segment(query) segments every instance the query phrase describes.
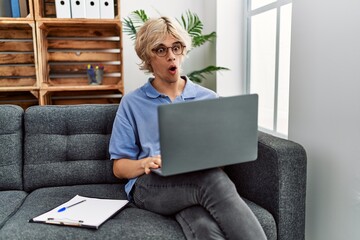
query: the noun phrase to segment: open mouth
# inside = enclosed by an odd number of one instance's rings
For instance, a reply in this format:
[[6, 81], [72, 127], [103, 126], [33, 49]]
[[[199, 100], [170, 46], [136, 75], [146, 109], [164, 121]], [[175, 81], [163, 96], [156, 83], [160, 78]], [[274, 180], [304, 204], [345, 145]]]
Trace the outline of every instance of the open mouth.
[[175, 74], [177, 70], [177, 67], [176, 66], [172, 66], [168, 69], [171, 74]]

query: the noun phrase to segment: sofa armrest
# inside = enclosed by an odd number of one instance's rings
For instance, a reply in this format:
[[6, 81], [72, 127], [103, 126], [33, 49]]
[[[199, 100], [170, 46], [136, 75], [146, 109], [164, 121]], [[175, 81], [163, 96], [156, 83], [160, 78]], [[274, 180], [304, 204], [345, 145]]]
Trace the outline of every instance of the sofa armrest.
[[238, 191], [241, 196], [252, 201], [268, 210], [274, 217], [277, 224], [278, 240], [293, 239], [291, 240], [299, 239], [303, 240], [305, 237], [305, 207], [306, 185], [306, 164], [307, 160], [304, 148], [298, 144], [291, 141], [279, 138], [265, 133], [259, 132], [258, 151], [258, 159], [255, 161], [229, 166], [224, 169], [236, 185]]

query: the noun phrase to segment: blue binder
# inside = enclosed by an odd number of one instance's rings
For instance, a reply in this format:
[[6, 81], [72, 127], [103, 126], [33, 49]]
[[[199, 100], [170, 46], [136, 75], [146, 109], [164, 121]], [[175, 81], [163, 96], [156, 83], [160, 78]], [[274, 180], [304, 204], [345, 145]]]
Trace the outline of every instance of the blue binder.
[[12, 13], [12, 17], [16, 18], [20, 17], [20, 11], [19, 0], [11, 0], [11, 7]]

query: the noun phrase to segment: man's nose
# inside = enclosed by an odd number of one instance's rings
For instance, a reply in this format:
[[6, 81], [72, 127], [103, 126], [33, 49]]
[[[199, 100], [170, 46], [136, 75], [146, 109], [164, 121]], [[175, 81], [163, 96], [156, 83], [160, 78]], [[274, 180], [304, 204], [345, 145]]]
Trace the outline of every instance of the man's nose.
[[167, 57], [169, 61], [174, 61], [175, 59], [175, 55], [172, 50], [172, 48], [169, 48], [168, 52], [167, 53]]

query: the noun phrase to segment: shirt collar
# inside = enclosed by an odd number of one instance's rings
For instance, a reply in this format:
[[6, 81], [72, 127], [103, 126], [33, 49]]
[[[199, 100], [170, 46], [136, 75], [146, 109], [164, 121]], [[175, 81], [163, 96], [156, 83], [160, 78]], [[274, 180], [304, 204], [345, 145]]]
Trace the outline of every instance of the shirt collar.
[[[184, 90], [181, 95], [184, 100], [187, 99], [191, 99], [196, 97], [196, 84], [195, 84], [186, 76], [182, 76], [183, 79], [186, 79], [186, 84]], [[164, 95], [160, 93], [152, 86], [151, 82], [155, 79], [153, 78], [149, 78], [148, 82], [143, 86], [143, 89], [146, 95], [151, 98], [156, 98], [161, 97]]]

